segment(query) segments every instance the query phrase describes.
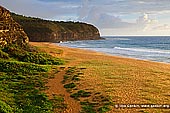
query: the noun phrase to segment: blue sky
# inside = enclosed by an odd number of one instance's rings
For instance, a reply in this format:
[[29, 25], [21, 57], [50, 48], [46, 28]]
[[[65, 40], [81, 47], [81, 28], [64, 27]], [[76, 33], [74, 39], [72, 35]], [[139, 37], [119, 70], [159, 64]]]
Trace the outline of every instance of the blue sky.
[[169, 3], [170, 5], [170, 0], [1, 0], [0, 5], [1, 5], [14, 12], [22, 15], [38, 17], [46, 19], [55, 20], [63, 20], [68, 21], [72, 20], [75, 21], [81, 21], [93, 24], [98, 27], [102, 35], [159, 35], [157, 36], [164, 35], [170, 35], [170, 10]]

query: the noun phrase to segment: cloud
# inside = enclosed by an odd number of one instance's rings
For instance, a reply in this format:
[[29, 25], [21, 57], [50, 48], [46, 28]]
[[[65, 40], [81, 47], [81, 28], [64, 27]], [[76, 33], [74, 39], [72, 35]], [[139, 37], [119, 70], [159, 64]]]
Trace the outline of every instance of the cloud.
[[50, 2], [73, 2], [71, 3], [81, 2], [81, 0], [39, 0], [37, 1]]
[[13, 12], [24, 15], [28, 16], [41, 17], [39, 18], [50, 19], [56, 19], [60, 20], [61, 19], [65, 20], [69, 18], [74, 16], [75, 19], [77, 15], [77, 11], [79, 7], [77, 4], [69, 4], [71, 3], [66, 4], [65, 2], [48, 2], [48, 3], [37, 0], [28, 0], [30, 1], [24, 0], [12, 0], [14, 1], [8, 0], [4, 0], [6, 1], [0, 1], [0, 4]]
[[149, 18], [149, 15], [145, 13], [141, 16], [139, 16], [139, 17], [136, 21], [137, 26], [140, 27], [142, 27], [140, 28], [144, 31], [152, 29], [153, 26], [156, 26], [154, 25], [158, 23], [158, 20]]
[[[154, 29], [160, 24], [157, 18], [152, 16], [156, 14], [158, 15], [161, 15], [161, 13], [166, 13], [168, 12], [170, 8], [163, 4], [169, 2], [165, 0], [161, 1], [151, 0], [135, 0], [137, 1], [131, 0], [108, 0], [107, 2], [92, 0], [94, 1], [84, 0], [84, 2], [80, 10], [79, 20], [84, 21], [97, 25], [96, 26], [102, 30], [103, 29], [112, 29], [116, 30], [123, 32], [145, 32], [154, 30]], [[122, 18], [123, 16], [121, 15], [130, 15], [132, 14], [136, 14], [136, 20], [135, 18], [133, 19], [137, 21], [131, 22], [126, 21]], [[160, 5], [155, 5], [158, 4]]]
[[170, 25], [166, 24], [162, 24], [164, 25], [160, 25], [152, 28], [154, 30], [169, 30], [170, 32]]
[[80, 20], [84, 20], [84, 17], [85, 19], [88, 14], [89, 10], [88, 11], [89, 7], [89, 0], [82, 0], [82, 4], [79, 10], [78, 15], [78, 19]]
[[103, 13], [95, 13], [95, 11], [89, 11], [91, 12], [84, 20], [84, 21], [88, 21], [87, 22], [95, 24], [97, 26], [102, 29], [103, 28], [122, 28], [126, 27], [134, 25], [132, 24], [134, 23], [130, 23], [122, 21], [122, 19], [120, 17], [107, 14]]
[[0, 3], [3, 7], [4, 6], [10, 10], [19, 14], [21, 14], [29, 16], [34, 16], [46, 19], [61, 20], [67, 20], [69, 19], [77, 21], [82, 21], [94, 24], [101, 29], [114, 29], [116, 33], [117, 32], [124, 33], [128, 32], [129, 35], [131, 33], [130, 32], [135, 34], [136, 31], [143, 32], [152, 31], [160, 29], [169, 29], [168, 24], [169, 22], [170, 24], [170, 17], [168, 16], [170, 13], [170, 6], [169, 8], [170, 1], [168, 0], [11, 0], [1, 0]]
[[[24, 14], [24, 13], [27, 15], [31, 15], [43, 17], [49, 17], [49, 18], [53, 17], [57, 17], [58, 13], [60, 16], [62, 12], [63, 17], [64, 16], [72, 14], [75, 15], [79, 15], [77, 18], [79, 17], [80, 21], [83, 17], [87, 16], [88, 12], [93, 8], [97, 8], [98, 10], [98, 12], [96, 13], [104, 12], [105, 14], [110, 13], [108, 14], [113, 14], [113, 16], [117, 15], [132, 14], [151, 13], [165, 13], [170, 12], [170, 6], [169, 8], [170, 1], [168, 0], [28, 0], [30, 1], [24, 0], [2, 0], [1, 2], [0, 0], [0, 4], [7, 6], [8, 8], [13, 10], [14, 12], [18, 12]], [[57, 12], [56, 14], [54, 13]]]

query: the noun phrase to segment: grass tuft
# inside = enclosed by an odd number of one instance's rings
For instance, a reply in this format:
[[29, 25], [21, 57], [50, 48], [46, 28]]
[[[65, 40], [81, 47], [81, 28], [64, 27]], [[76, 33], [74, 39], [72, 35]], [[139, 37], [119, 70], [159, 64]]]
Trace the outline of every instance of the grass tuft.
[[75, 83], [71, 83], [64, 85], [64, 88], [72, 88], [76, 87]]

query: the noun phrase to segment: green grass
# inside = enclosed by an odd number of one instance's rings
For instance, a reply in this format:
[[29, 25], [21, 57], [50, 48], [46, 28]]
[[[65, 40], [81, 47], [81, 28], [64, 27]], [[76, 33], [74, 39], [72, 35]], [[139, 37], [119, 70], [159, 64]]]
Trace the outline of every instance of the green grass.
[[74, 83], [68, 83], [70, 84], [66, 84], [65, 83], [64, 88], [72, 88], [76, 87], [76, 84]]
[[[84, 72], [80, 72], [80, 69], [78, 69], [75, 67], [69, 67], [67, 71], [66, 69], [66, 74], [64, 75], [62, 83], [64, 84], [78, 81], [80, 80], [79, 75], [84, 74], [82, 73]], [[81, 73], [81, 74], [80, 74], [80, 73]]]
[[67, 106], [64, 102], [64, 99], [62, 95], [54, 95], [53, 99], [52, 100], [54, 108], [53, 106], [53, 108], [57, 111], [55, 112], [59, 112], [59, 113], [63, 111], [63, 110], [67, 108]]
[[9, 55], [1, 50], [0, 51], [0, 58], [5, 59], [9, 59], [10, 58]]
[[45, 83], [46, 84], [50, 70], [52, 69], [52, 65], [56, 65], [63, 64], [63, 60], [57, 58], [53, 58], [53, 57], [45, 53], [39, 53], [39, 51], [34, 48], [29, 46], [21, 47], [20, 47], [16, 45], [11, 45], [11, 46], [0, 48], [0, 113], [53, 113], [54, 109], [60, 110], [65, 108], [64, 101], [60, 95], [60, 97], [56, 96], [51, 101], [44, 92], [42, 91], [46, 89]]
[[52, 65], [59, 65], [64, 64], [64, 61], [58, 58], [52, 57], [52, 56], [48, 54], [43, 52], [39, 52], [36, 48], [30, 47], [25, 47], [25, 49], [18, 47], [15, 46], [17, 45], [12, 45], [14, 46], [9, 46], [2, 49], [2, 52], [0, 52], [1, 53], [3, 53], [4, 57], [6, 54], [6, 57], [9, 56], [14, 59], [24, 62], [34, 63], [36, 64], [49, 65], [47, 64]]
[[18, 72], [23, 73], [30, 73], [28, 74], [39, 72], [45, 72], [49, 71], [50, 67], [51, 66], [44, 66], [35, 64], [22, 62], [16, 61], [10, 61], [4, 60], [0, 60], [0, 71], [3, 72], [7, 72], [20, 73]]
[[80, 90], [76, 93], [74, 93], [69, 96], [76, 99], [78, 99], [80, 97], [87, 97], [91, 96], [91, 92], [87, 92], [83, 90]]
[[92, 104], [87, 101], [88, 102], [81, 102], [82, 108], [82, 113], [97, 113], [94, 108], [94, 105]]
[[11, 113], [13, 110], [10, 106], [3, 101], [0, 101], [0, 113]]
[[99, 113], [104, 113], [110, 111], [110, 109], [108, 105], [103, 105], [105, 106], [100, 107], [98, 110]]
[[[27, 113], [34, 112], [32, 113], [45, 112], [51, 112], [52, 110], [52, 102], [47, 98], [46, 94], [42, 93], [40, 89], [46, 86], [45, 85], [44, 81], [46, 79], [42, 76], [43, 72], [42, 74], [40, 71], [38, 75], [34, 75], [27, 73], [17, 72], [13, 73], [9, 71], [1, 74], [0, 75], [0, 85], [2, 94], [7, 94], [11, 95], [10, 97], [6, 96], [4, 101], [3, 98], [0, 99], [0, 101], [1, 101], [5, 103], [12, 108], [13, 112], [22, 112]], [[24, 69], [26, 69], [28, 70], [26, 66]], [[2, 98], [4, 95], [0, 95]], [[2, 69], [1, 72], [3, 71]], [[32, 71], [34, 70], [29, 70]], [[12, 101], [11, 99], [12, 97]]]
[[96, 92], [93, 90], [91, 90], [79, 88], [79, 85], [77, 84], [81, 83], [81, 79], [80, 77], [84, 75], [84, 72], [81, 70], [87, 69], [83, 67], [77, 68], [79, 67], [69, 67], [64, 76], [64, 78], [63, 82], [65, 89], [66, 87], [68, 92], [69, 90], [70, 94], [70, 97], [74, 98], [76, 100], [80, 101], [82, 109], [81, 113], [104, 113], [110, 110], [111, 103], [109, 98], [105, 96], [100, 92]]
[[77, 81], [79, 81], [80, 80], [78, 75], [73, 75], [72, 80]]
[[67, 75], [71, 75], [76, 72], [76, 67], [69, 67], [69, 68], [66, 72]]

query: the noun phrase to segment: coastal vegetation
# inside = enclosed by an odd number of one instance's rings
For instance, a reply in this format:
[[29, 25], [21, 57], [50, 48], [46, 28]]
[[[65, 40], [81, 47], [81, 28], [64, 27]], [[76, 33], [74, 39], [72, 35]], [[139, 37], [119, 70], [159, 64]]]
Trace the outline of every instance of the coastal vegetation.
[[47, 96], [43, 91], [46, 89], [45, 85], [49, 77], [51, 68], [55, 65], [59, 65], [64, 63], [64, 61], [60, 59], [52, 57], [51, 55], [39, 51], [35, 48], [27, 45], [28, 46], [22, 46], [22, 47], [15, 45], [12, 45], [1, 48], [0, 49], [0, 112], [3, 113], [31, 113], [29, 112], [36, 113], [45, 113], [43, 112], [49, 113], [54, 111], [54, 109], [59, 109], [59, 107], [64, 107], [64, 101], [61, 96], [56, 96], [50, 100]]

